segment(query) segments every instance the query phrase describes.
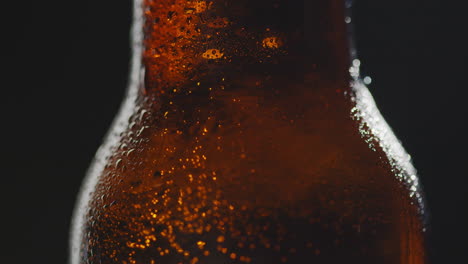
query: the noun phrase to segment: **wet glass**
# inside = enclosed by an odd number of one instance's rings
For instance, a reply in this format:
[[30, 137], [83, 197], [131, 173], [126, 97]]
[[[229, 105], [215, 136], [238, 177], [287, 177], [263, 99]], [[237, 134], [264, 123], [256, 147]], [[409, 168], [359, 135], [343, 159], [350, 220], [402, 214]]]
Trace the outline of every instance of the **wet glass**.
[[359, 77], [359, 61], [351, 56], [345, 4], [342, 0], [217, 0], [210, 1], [186, 0], [135, 0], [134, 53], [130, 87], [123, 105], [87, 176], [75, 215], [72, 243], [72, 264], [123, 263], [127, 264], [226, 263], [353, 263], [414, 264], [425, 263], [423, 218], [424, 208], [416, 174], [409, 157], [379, 113], [369, 92]]

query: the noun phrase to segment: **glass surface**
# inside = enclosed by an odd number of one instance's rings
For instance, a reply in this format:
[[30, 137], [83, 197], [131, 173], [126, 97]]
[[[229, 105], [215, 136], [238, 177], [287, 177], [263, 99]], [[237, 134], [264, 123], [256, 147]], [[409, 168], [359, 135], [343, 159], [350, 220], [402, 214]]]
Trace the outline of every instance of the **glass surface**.
[[315, 0], [216, 0], [212, 1], [148, 0], [143, 2], [135, 1], [134, 61], [129, 92], [121, 110], [87, 177], [75, 216], [72, 255], [72, 264], [96, 263], [155, 264], [198, 263], [351, 263], [415, 264], [425, 263], [422, 198], [410, 159], [379, 113], [368, 90], [359, 79], [359, 60], [351, 61], [344, 5], [343, 1]]

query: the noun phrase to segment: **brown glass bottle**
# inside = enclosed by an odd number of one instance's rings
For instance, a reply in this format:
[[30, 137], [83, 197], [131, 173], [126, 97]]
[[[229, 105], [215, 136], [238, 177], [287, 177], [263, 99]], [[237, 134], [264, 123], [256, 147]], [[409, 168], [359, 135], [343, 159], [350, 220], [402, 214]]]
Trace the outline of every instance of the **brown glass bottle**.
[[358, 61], [351, 62], [343, 0], [135, 0], [134, 53], [130, 87], [122, 108], [116, 119], [87, 176], [75, 214], [72, 237], [71, 264], [120, 263], [124, 264], [233, 263], [273, 264], [278, 263], [304, 263], [425, 264], [423, 206], [417, 179], [409, 158], [379, 113], [367, 89], [358, 78]]

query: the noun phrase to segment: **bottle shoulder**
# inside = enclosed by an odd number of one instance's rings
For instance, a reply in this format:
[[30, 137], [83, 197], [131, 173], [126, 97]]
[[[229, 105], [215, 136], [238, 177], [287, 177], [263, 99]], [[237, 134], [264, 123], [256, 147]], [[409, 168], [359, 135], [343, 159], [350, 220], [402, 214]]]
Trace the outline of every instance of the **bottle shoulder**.
[[[327, 242], [318, 237], [309, 241], [324, 224], [333, 225], [333, 237], [343, 237], [343, 232], [359, 237], [368, 236], [370, 244], [390, 248], [382, 241], [395, 241], [391, 248], [399, 248], [400, 234], [414, 236], [414, 242], [422, 237], [417, 206], [411, 195], [411, 186], [405, 181], [412, 173], [384, 146], [400, 143], [382, 132], [392, 133], [386, 124], [369, 122], [369, 113], [380, 119], [368, 104], [374, 103], [362, 90], [350, 95], [350, 103], [335, 107], [329, 99], [304, 94], [288, 102], [302, 102], [296, 105], [268, 100], [247, 94], [243, 96], [226, 95], [216, 112], [202, 109], [188, 113], [169, 111], [160, 105], [137, 108], [120, 123], [108, 136], [113, 141], [100, 150], [88, 175], [88, 184], [83, 190], [81, 205], [77, 211], [73, 243], [75, 252], [81, 252], [89, 258], [102, 258], [127, 259], [131, 252], [143, 258], [161, 256], [161, 261], [168, 261], [158, 250], [170, 252], [167, 258], [184, 259], [183, 254], [172, 254], [180, 250], [190, 252], [191, 243], [189, 237], [197, 237], [200, 241], [215, 244], [224, 239], [230, 240], [265, 238], [257, 243], [270, 253], [257, 251], [253, 258], [271, 255], [277, 261], [277, 253], [268, 251], [268, 245], [282, 246], [281, 240], [296, 241], [291, 237], [281, 237], [283, 229], [296, 236], [307, 234], [301, 241], [316, 244], [322, 251]], [[104, 253], [96, 255], [87, 254], [94, 248], [100, 248], [106, 253], [118, 248], [116, 255]], [[394, 264], [400, 252], [391, 252], [384, 260]], [[300, 250], [305, 258], [316, 259], [306, 248]], [[353, 246], [353, 239], [344, 239], [344, 245]], [[330, 252], [323, 252], [326, 259], [335, 255]], [[275, 226], [273, 234], [264, 226]], [[217, 255], [204, 255], [207, 260]], [[309, 102], [312, 106], [304, 106], [303, 102]], [[326, 228], [324, 237], [330, 236]]]
[[[383, 188], [398, 189], [411, 195], [418, 194], [417, 179], [409, 158], [399, 142], [378, 111], [367, 88], [357, 86], [341, 103], [315, 92], [282, 94], [278, 97], [243, 93], [222, 93], [207, 107], [188, 106], [190, 102], [183, 101], [184, 107], [175, 106], [151, 105], [136, 110], [131, 116], [126, 130], [110, 137], [120, 137], [106, 158], [99, 154], [96, 162], [102, 165], [100, 177], [104, 182], [116, 184], [117, 179], [125, 183], [122, 188], [148, 190], [168, 180], [185, 184], [197, 177], [217, 178], [217, 186], [235, 184], [254, 187], [249, 191], [254, 193], [260, 184], [267, 200], [272, 201], [277, 189], [282, 189], [284, 194], [287, 190], [298, 199], [324, 183], [339, 186], [365, 186], [370, 182]], [[142, 183], [139, 187], [132, 187], [131, 182]], [[278, 201], [285, 201], [284, 197], [278, 197]], [[90, 173], [100, 174], [96, 171]]]

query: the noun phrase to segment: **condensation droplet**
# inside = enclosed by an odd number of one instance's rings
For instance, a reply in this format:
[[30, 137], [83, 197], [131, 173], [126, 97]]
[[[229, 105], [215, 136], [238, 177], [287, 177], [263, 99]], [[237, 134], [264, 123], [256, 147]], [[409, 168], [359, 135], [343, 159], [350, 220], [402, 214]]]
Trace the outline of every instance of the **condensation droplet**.
[[372, 78], [368, 76], [366, 76], [363, 80], [364, 84], [368, 85], [372, 83]]
[[225, 55], [220, 50], [216, 49], [209, 49], [203, 53], [202, 56], [203, 58], [208, 59], [219, 59], [223, 57]]

